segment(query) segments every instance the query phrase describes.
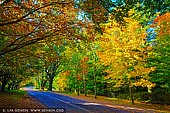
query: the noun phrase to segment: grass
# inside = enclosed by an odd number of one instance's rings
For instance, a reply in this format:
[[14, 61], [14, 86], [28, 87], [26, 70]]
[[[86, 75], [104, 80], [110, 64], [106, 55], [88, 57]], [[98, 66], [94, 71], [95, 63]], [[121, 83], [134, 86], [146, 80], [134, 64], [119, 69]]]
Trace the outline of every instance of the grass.
[[6, 92], [12, 93], [16, 93], [20, 95], [23, 95], [27, 93], [28, 92], [26, 92], [22, 90], [7, 90]]

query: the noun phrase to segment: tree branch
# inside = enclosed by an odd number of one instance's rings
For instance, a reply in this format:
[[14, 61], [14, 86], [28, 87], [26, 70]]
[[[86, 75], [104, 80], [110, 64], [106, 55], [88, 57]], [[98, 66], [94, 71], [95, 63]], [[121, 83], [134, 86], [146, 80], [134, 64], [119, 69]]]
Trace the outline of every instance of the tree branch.
[[46, 7], [57, 4], [69, 4], [72, 2], [67, 3], [63, 2], [59, 3], [61, 2], [52, 2], [52, 3], [44, 5], [45, 6], [39, 7], [37, 8], [31, 11], [30, 11], [25, 15], [15, 20], [9, 22], [8, 20], [8, 22], [0, 23], [0, 26], [3, 26], [16, 23], [22, 21], [23, 21], [23, 19], [35, 12]]

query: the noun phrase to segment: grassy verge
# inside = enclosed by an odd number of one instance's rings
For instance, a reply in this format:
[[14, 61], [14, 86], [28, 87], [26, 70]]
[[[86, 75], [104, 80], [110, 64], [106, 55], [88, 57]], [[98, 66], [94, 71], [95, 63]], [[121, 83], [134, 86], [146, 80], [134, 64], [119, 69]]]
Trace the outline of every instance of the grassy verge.
[[20, 90], [12, 90], [14, 91], [0, 92], [0, 109], [5, 108], [45, 108], [45, 106], [38, 101], [34, 98], [33, 98], [27, 94], [27, 92]]
[[119, 106], [132, 107], [140, 109], [145, 109], [143, 110], [149, 109], [147, 110], [152, 110], [159, 113], [159, 112], [164, 113], [170, 113], [170, 105], [163, 105], [155, 104], [143, 103], [135, 101], [135, 104], [132, 104], [131, 101], [127, 100], [120, 99], [116, 98], [110, 98], [103, 96], [97, 96], [97, 99], [94, 99], [94, 95], [88, 95], [87, 97], [82, 94], [81, 93], [79, 97], [78, 95], [74, 93], [62, 92], [56, 92], [67, 96], [73, 97], [78, 99], [82, 99], [90, 102], [102, 103], [100, 104], [108, 105]]

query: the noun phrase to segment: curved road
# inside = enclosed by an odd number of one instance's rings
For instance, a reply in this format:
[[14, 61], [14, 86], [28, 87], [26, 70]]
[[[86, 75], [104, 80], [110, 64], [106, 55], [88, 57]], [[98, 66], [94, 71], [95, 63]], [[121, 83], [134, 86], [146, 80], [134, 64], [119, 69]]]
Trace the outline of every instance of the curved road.
[[[83, 100], [77, 99], [62, 95], [52, 92], [46, 92], [31, 90], [27, 90], [29, 95], [33, 96], [34, 97], [40, 101], [42, 103], [48, 107], [46, 108], [63, 108], [67, 111], [65, 112], [53, 112], [56, 113], [130, 113], [130, 112], [123, 110], [111, 107], [110, 107], [95, 103], [91, 103]], [[139, 112], [132, 112], [135, 113], [143, 113], [138, 111]], [[150, 111], [149, 113], [151, 113]]]

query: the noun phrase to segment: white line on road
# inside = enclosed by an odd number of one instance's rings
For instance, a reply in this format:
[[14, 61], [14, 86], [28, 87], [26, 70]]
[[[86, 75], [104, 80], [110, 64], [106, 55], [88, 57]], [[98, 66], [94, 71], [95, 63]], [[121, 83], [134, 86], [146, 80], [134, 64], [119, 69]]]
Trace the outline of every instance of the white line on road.
[[71, 102], [67, 102], [63, 100], [57, 98], [46, 94], [42, 94], [48, 96], [49, 97], [64, 103], [77, 108], [88, 113], [94, 113], [92, 112], [91, 111], [78, 106], [70, 103]]

